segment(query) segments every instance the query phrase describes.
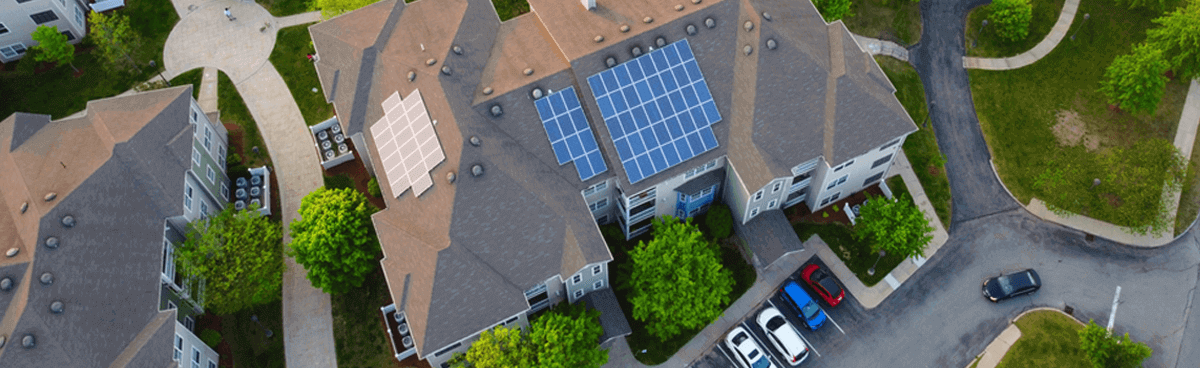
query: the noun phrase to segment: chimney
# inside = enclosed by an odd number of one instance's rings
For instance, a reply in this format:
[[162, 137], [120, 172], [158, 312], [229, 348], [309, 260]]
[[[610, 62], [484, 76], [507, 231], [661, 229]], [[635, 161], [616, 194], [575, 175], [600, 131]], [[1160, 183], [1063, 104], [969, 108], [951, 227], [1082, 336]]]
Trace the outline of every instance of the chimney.
[[580, 0], [585, 9], [590, 10], [588, 11], [595, 9], [596, 5], [596, 0]]

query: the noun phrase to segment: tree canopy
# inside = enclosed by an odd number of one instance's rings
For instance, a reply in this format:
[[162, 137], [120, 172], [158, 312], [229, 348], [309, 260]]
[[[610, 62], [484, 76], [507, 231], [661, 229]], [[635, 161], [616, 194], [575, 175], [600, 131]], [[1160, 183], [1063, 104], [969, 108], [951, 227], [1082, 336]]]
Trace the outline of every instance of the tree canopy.
[[1145, 43], [1134, 46], [1131, 54], [1123, 55], [1116, 57], [1106, 70], [1099, 91], [1107, 97], [1109, 103], [1131, 112], [1144, 112], [1151, 113], [1155, 111], [1164, 94], [1167, 79], [1163, 74], [1168, 70], [1169, 65], [1163, 56], [1163, 51]]
[[934, 229], [921, 211], [905, 192], [898, 200], [890, 200], [886, 198], [869, 196], [869, 201], [861, 206], [860, 211], [854, 233], [854, 237], [860, 241], [870, 241], [875, 250], [885, 250], [888, 254], [901, 255], [905, 257], [918, 256], [923, 256], [925, 247], [932, 239], [931, 233]]
[[1172, 12], [1152, 21], [1159, 26], [1147, 31], [1148, 43], [1161, 50], [1171, 69], [1184, 80], [1200, 78], [1200, 25], [1200, 0], [1190, 0], [1184, 5]]
[[363, 194], [350, 188], [333, 189], [319, 188], [303, 198], [299, 212], [300, 218], [292, 221], [290, 227], [292, 240], [287, 254], [292, 257], [308, 271], [307, 277], [313, 285], [328, 293], [342, 293], [362, 285], [367, 275], [375, 269], [379, 248], [370, 216], [376, 211]]
[[1103, 327], [1090, 320], [1086, 326], [1078, 332], [1081, 348], [1090, 360], [1095, 368], [1134, 368], [1142, 366], [1142, 362], [1152, 354], [1152, 349], [1142, 342], [1133, 342], [1127, 333], [1123, 336], [1113, 336]]
[[231, 206], [212, 217], [190, 223], [185, 244], [175, 250], [176, 262], [182, 274], [201, 277], [206, 281], [204, 307], [219, 315], [231, 314], [252, 306], [272, 301], [280, 297], [283, 270], [282, 241], [281, 227], [256, 211], [236, 211]]
[[991, 18], [996, 28], [996, 32], [1000, 37], [1009, 41], [1018, 41], [1027, 37], [1028, 33], [1029, 25], [1032, 19], [1032, 7], [1028, 0], [994, 0], [991, 5], [992, 11]]
[[721, 315], [724, 306], [729, 303], [729, 296], [734, 284], [731, 271], [723, 267], [719, 250], [715, 244], [706, 240], [698, 229], [691, 222], [681, 222], [673, 217], [666, 216], [654, 219], [653, 232], [654, 238], [649, 242], [640, 241], [637, 247], [629, 251], [632, 270], [628, 286], [633, 317], [647, 323], [647, 331], [662, 340], [666, 340], [681, 333], [687, 329], [699, 328], [708, 324]]
[[40, 43], [30, 48], [36, 49], [40, 52], [34, 54], [35, 60], [41, 62], [50, 62], [60, 64], [67, 64], [71, 66], [73, 70], [79, 71], [73, 66], [74, 54], [74, 45], [69, 43], [65, 34], [60, 33], [56, 26], [51, 26], [39, 25], [31, 35], [33, 40]]
[[721, 239], [729, 237], [732, 234], [733, 220], [731, 211], [727, 205], [717, 203], [712, 205], [705, 216], [705, 224], [710, 233], [709, 235], [716, 239]]
[[826, 22], [833, 22], [842, 19], [846, 17], [850, 17], [854, 15], [851, 11], [851, 6], [852, 4], [850, 0], [813, 0], [814, 4], [822, 15]]
[[86, 35], [96, 47], [99, 55], [109, 66], [133, 67], [136, 63], [129, 54], [139, 46], [141, 42], [139, 34], [133, 31], [130, 26], [128, 17], [116, 12], [109, 15], [92, 11], [87, 19], [90, 32]]
[[378, 0], [313, 0], [313, 5], [315, 9], [320, 10], [324, 19], [328, 19], [363, 7], [374, 3]]
[[479, 339], [472, 344], [467, 353], [454, 358], [451, 364], [456, 367], [491, 368], [523, 367], [572, 368], [598, 368], [608, 362], [607, 351], [599, 348], [598, 343], [603, 331], [599, 323], [599, 311], [587, 310], [580, 304], [572, 305], [563, 303], [530, 322], [529, 332], [524, 334], [519, 328], [500, 326], [482, 333]]

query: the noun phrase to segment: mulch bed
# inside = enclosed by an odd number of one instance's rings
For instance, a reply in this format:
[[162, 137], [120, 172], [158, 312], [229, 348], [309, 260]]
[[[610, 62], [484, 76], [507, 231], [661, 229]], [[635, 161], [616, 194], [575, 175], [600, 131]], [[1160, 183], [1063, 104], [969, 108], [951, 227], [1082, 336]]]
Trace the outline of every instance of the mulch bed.
[[[221, 325], [221, 317], [206, 313], [196, 318], [195, 331], [198, 336], [201, 331], [208, 329], [215, 330], [224, 337], [224, 332]], [[221, 357], [219, 366], [224, 367], [234, 367], [232, 350], [227, 340], [223, 338], [214, 350]]]
[[350, 146], [351, 152], [355, 155], [355, 159], [325, 170], [326, 175], [330, 176], [347, 175], [353, 182], [356, 190], [364, 194], [371, 203], [381, 210], [386, 207], [384, 199], [380, 197], [375, 197], [370, 195], [367, 188], [371, 177], [364, 165], [359, 152], [354, 146], [353, 142], [347, 139], [345, 142]]
[[[860, 204], [866, 201], [868, 193], [874, 196], [883, 196], [883, 193], [878, 184], [875, 184], [838, 201], [833, 205], [820, 212], [815, 213], [810, 210], [806, 204], [802, 204], [789, 209], [786, 214], [788, 219], [791, 224], [802, 223], [841, 223], [850, 227], [851, 224], [848, 217], [843, 209], [846, 203], [853, 205]], [[821, 212], [828, 213], [828, 217], [823, 216]], [[838, 207], [838, 211], [833, 211], [833, 207]]]

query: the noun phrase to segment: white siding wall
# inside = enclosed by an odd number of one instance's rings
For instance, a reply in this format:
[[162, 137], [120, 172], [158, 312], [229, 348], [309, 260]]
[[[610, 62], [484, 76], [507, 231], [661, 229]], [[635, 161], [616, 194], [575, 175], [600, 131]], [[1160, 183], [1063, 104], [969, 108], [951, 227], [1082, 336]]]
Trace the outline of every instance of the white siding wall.
[[[182, 347], [182, 352], [178, 361], [181, 368], [190, 368], [194, 367], [205, 368], [209, 368], [209, 361], [219, 365], [219, 355], [211, 348], [205, 344], [194, 334], [182, 324], [176, 320], [175, 323], [175, 336], [172, 341], [173, 349], [177, 349], [181, 339]], [[199, 364], [193, 365], [194, 357], [194, 350], [199, 351]], [[175, 357], [173, 350], [172, 357]]]
[[747, 202], [751, 194], [744, 185], [741, 180], [736, 168], [735, 163], [730, 162], [727, 166], [726, 177], [723, 185], [722, 198], [727, 205], [730, 206], [731, 212], [735, 220], [745, 224], [748, 220], [745, 215], [748, 211], [747, 206]]
[[[817, 165], [824, 172], [820, 180], [813, 180], [822, 184], [813, 186], [815, 195], [809, 200], [810, 207], [815, 211], [825, 207], [837, 201], [830, 201], [822, 206], [822, 201], [837, 193], [841, 193], [838, 200], [843, 199], [850, 195], [859, 191], [872, 184], [876, 183], [881, 179], [876, 179], [864, 186], [864, 181], [882, 172], [884, 176], [895, 159], [895, 154], [903, 143], [904, 137], [900, 137], [896, 143], [882, 149], [874, 149], [847, 162], [853, 161], [853, 163], [834, 173], [832, 169], [846, 162], [833, 165]], [[831, 184], [845, 176], [846, 181], [827, 190]], [[877, 167], [873, 167], [876, 160], [887, 159]]]

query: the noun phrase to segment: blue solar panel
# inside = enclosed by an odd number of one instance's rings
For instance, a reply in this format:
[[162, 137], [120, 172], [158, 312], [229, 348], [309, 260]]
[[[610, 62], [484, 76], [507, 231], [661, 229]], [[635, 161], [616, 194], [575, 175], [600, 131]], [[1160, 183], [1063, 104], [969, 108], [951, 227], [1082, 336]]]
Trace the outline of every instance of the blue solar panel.
[[573, 87], [569, 88], [534, 101], [559, 166], [573, 161], [581, 180], [586, 180], [596, 175], [607, 171], [607, 167], [599, 150], [597, 143], [586, 118]]
[[[717, 147], [718, 143], [710, 125], [721, 120], [708, 87], [691, 50], [688, 41], [684, 39], [661, 48], [587, 78], [622, 164], [631, 183], [635, 183]], [[562, 135], [569, 135], [565, 129]]]

